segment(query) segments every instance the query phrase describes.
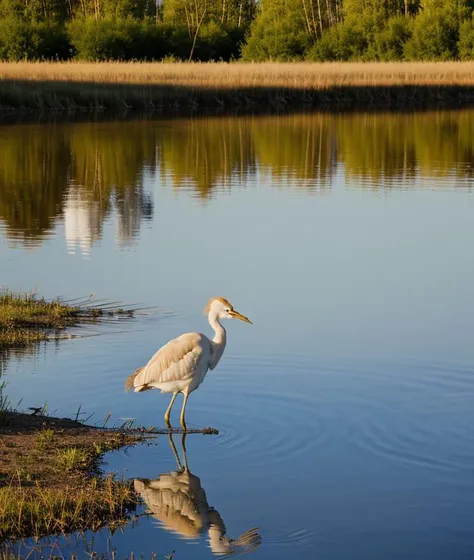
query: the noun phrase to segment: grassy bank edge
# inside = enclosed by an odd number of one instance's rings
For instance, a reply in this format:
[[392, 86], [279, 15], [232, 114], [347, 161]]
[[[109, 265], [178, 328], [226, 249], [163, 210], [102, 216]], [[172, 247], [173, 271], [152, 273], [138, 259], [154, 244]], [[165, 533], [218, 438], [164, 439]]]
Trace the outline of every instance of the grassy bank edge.
[[[97, 529], [126, 522], [138, 503], [138, 498], [129, 482], [102, 474], [100, 466], [104, 453], [143, 441], [144, 434], [126, 433], [122, 430], [101, 429], [78, 422], [79, 410], [75, 420], [46, 416], [43, 409], [34, 409], [32, 414], [14, 411], [6, 393], [7, 386], [4, 380], [0, 379], [0, 542], [24, 538]], [[23, 349], [34, 348], [39, 342], [63, 337], [66, 329], [90, 322], [96, 322], [107, 316], [124, 313], [128, 316], [134, 312], [110, 304], [97, 302], [91, 297], [74, 299], [69, 302], [42, 298], [33, 293], [19, 293], [3, 290], [0, 294], [0, 352], [8, 353], [10, 348]]]
[[123, 314], [127, 316], [133, 315], [133, 309], [127, 310], [115, 305], [101, 304], [96, 303], [92, 298], [80, 298], [69, 302], [58, 299], [50, 300], [37, 296], [33, 293], [16, 293], [8, 290], [0, 291], [0, 350], [12, 347], [23, 347], [47, 340], [65, 337], [65, 329], [87, 323], [97, 321], [107, 316]]
[[239, 63], [120, 63], [116, 62], [90, 63], [71, 62], [63, 63], [22, 63], [0, 63], [0, 111], [43, 111], [128, 110], [155, 111], [212, 109], [217, 110], [247, 110], [296, 108], [300, 109], [335, 108], [413, 108], [431, 106], [446, 107], [474, 105], [474, 72], [472, 64], [458, 62], [442, 63], [272, 63], [253, 64]]
[[105, 526], [116, 526], [127, 521], [139, 502], [130, 482], [119, 479], [112, 475], [104, 476], [100, 467], [104, 453], [134, 444], [145, 439], [143, 435], [122, 433], [118, 431], [100, 429], [71, 420], [4, 410], [0, 416], [0, 543], [24, 538], [89, 530], [97, 530]]

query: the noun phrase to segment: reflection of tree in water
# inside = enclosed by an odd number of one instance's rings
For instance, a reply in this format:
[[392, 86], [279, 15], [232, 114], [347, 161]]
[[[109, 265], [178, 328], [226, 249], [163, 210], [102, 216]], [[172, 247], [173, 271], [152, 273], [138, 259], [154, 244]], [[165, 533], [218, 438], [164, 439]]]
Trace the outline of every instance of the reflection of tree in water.
[[18, 125], [0, 127], [0, 218], [5, 224], [7, 236], [13, 240], [18, 240], [25, 244], [36, 244], [55, 228], [57, 217], [62, 213], [63, 203], [71, 157], [67, 142], [63, 136], [57, 134], [53, 127], [43, 127]]
[[320, 192], [331, 188], [338, 165], [344, 169], [347, 184], [367, 184], [374, 188], [391, 188], [402, 183], [405, 188], [423, 179], [446, 179], [455, 185], [457, 179], [472, 178], [474, 166], [474, 111], [422, 113], [309, 114], [283, 116], [199, 118], [157, 122], [135, 121], [34, 125], [0, 126], [0, 216], [9, 239], [18, 240], [25, 244], [37, 244], [54, 230], [58, 217], [64, 214], [68, 244], [71, 250], [77, 246], [87, 253], [94, 241], [102, 236], [103, 225], [113, 210], [117, 213], [116, 243], [121, 247], [132, 242], [138, 235], [141, 222], [153, 216], [152, 198], [143, 192], [144, 176], [156, 175], [172, 187], [192, 189], [201, 199], [209, 199], [214, 192], [247, 185], [257, 181]]
[[138, 234], [142, 219], [150, 219], [153, 214], [153, 204], [150, 196], [143, 192], [143, 167], [156, 167], [154, 128], [144, 128], [142, 121], [133, 122], [97, 123], [88, 123], [73, 127], [70, 135], [71, 151], [73, 155], [73, 177], [80, 189], [81, 201], [75, 207], [75, 216], [80, 217], [81, 213], [86, 212], [88, 220], [82, 219], [83, 229], [82, 242], [89, 248], [95, 240], [102, 237], [102, 225], [109, 216], [113, 205], [117, 215], [117, 243], [122, 247], [132, 242]]
[[269, 174], [270, 178], [279, 178], [278, 185], [283, 178], [290, 187], [305, 188], [311, 191], [319, 191], [331, 188], [332, 180], [337, 163], [337, 139], [332, 128], [330, 119], [324, 114], [314, 114], [312, 115], [295, 115], [276, 117], [268, 117], [252, 123], [253, 131], [252, 136], [255, 143], [255, 150], [259, 165]]
[[236, 118], [200, 118], [175, 121], [172, 126], [163, 127], [159, 140], [160, 144], [160, 169], [163, 177], [169, 177], [174, 187], [190, 187], [195, 189], [200, 198], [206, 199], [217, 185], [221, 189], [231, 188], [234, 184], [245, 184], [248, 177], [255, 174], [256, 168], [254, 150], [249, 124], [252, 119]]
[[64, 214], [66, 242], [71, 253], [78, 245], [82, 253], [88, 254], [94, 241], [101, 238], [104, 221], [110, 216], [114, 201], [119, 223], [118, 233], [121, 247], [131, 242], [138, 233], [141, 219], [149, 219], [153, 212], [152, 200], [143, 191], [142, 171], [144, 165], [155, 167], [155, 146], [154, 135], [146, 136], [141, 125], [137, 127], [132, 123], [85, 123], [87, 124], [0, 127], [0, 146], [3, 150], [0, 157], [0, 218], [5, 222], [7, 235], [11, 239], [19, 239], [28, 244], [39, 244], [54, 228], [58, 217]]
[[[474, 144], [473, 139], [474, 111], [458, 111], [460, 112], [366, 114], [340, 115], [333, 118], [337, 135], [340, 158], [344, 166], [347, 179], [357, 184], [357, 180], [364, 182], [374, 188], [393, 188], [402, 183], [405, 188], [415, 184], [415, 179], [458, 178], [464, 179], [472, 177], [474, 161]], [[434, 185], [430, 180], [430, 187]]]
[[152, 220], [153, 216], [153, 202], [151, 196], [140, 188], [136, 187], [127, 189], [121, 192], [116, 193], [115, 201], [115, 205], [117, 212], [117, 220], [116, 237], [117, 245], [121, 248], [131, 244], [133, 240], [137, 238], [142, 220]]

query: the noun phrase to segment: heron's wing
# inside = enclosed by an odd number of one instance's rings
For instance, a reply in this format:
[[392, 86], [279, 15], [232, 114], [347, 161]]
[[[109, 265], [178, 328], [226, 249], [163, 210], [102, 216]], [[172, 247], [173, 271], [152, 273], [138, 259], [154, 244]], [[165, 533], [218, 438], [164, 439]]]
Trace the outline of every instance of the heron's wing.
[[203, 516], [193, 492], [185, 479], [181, 480], [181, 476], [160, 475], [157, 480], [135, 479], [134, 484], [135, 491], [143, 498], [151, 515], [163, 524], [165, 528], [176, 532], [185, 537], [197, 538], [203, 528]]
[[134, 387], [145, 386], [151, 384], [190, 379], [202, 364], [203, 359], [210, 354], [209, 342], [205, 336], [199, 333], [187, 333], [169, 342], [157, 351], [144, 368], [138, 372], [134, 379]]

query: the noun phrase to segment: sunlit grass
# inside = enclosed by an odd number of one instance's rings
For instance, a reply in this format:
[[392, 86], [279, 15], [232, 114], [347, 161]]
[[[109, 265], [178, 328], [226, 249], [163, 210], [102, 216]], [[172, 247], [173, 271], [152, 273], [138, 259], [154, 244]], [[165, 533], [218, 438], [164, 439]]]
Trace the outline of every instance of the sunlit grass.
[[26, 342], [44, 339], [44, 333], [36, 329], [59, 329], [64, 328], [74, 319], [78, 316], [80, 309], [58, 301], [48, 301], [43, 298], [38, 298], [32, 294], [15, 294], [11, 292], [0, 293], [0, 341], [7, 342], [13, 341], [17, 338], [22, 339]]
[[2, 62], [0, 66], [0, 80], [13, 80], [90, 82], [114, 84], [159, 85], [179, 85], [183, 86], [228, 88], [251, 87], [257, 88], [266, 87], [322, 89], [329, 87], [349, 85], [454, 85], [474, 85], [474, 65], [470, 62], [425, 62], [349, 63], [338, 62], [318, 63], [177, 63], [113, 62], [94, 63], [80, 62]]
[[77, 531], [91, 530], [95, 531], [106, 525], [124, 520], [138, 502], [130, 484], [116, 481], [112, 476], [102, 480], [94, 478], [85, 487], [67, 486], [47, 488], [38, 485], [11, 485], [0, 488], [0, 539], [14, 540], [28, 536], [38, 536], [54, 534], [64, 534]]
[[60, 469], [66, 472], [69, 472], [77, 468], [81, 468], [88, 463], [88, 455], [86, 451], [82, 449], [72, 447], [67, 449], [62, 450], [58, 453], [57, 462]]
[[0, 487], [0, 540], [13, 541], [17, 539], [98, 529], [106, 525], [111, 526], [126, 522], [129, 514], [137, 506], [138, 498], [129, 482], [119, 480], [112, 476], [103, 476], [100, 465], [104, 453], [138, 441], [138, 437], [78, 425], [69, 427], [71, 421], [6, 412], [6, 422], [0, 429], [1, 440]]
[[95, 320], [104, 316], [118, 313], [133, 314], [132, 310], [123, 311], [123, 309], [105, 304], [101, 306], [96, 305], [93, 300], [87, 298], [75, 303], [70, 303], [59, 300], [48, 300], [38, 297], [32, 293], [21, 294], [5, 291], [0, 293], [0, 347], [19, 346], [24, 346], [45, 340], [49, 340], [55, 334], [64, 329], [85, 321]]
[[42, 430], [37, 434], [36, 438], [35, 447], [39, 450], [44, 450], [48, 446], [52, 444], [54, 440], [55, 434], [54, 430], [46, 428]]
[[[6, 107], [39, 109], [110, 108], [149, 108], [165, 106], [181, 107], [249, 105], [269, 101], [282, 104], [294, 102], [309, 104], [349, 100], [374, 101], [367, 93], [375, 89], [409, 87], [431, 88], [442, 101], [437, 88], [464, 88], [474, 86], [474, 67], [471, 62], [407, 63], [182, 63], [109, 62], [99, 63], [76, 62], [2, 62], [0, 66], [0, 106]], [[420, 92], [405, 92], [406, 101], [416, 100]], [[379, 101], [387, 101], [380, 90]]]
[[[139, 441], [136, 436], [85, 426], [78, 421], [82, 410], [77, 411], [75, 421], [45, 416], [45, 408], [33, 408], [33, 414], [15, 412], [5, 391], [6, 383], [0, 379], [0, 541], [88, 530], [97, 530], [106, 525], [111, 526], [126, 522], [129, 512], [135, 508], [138, 499], [129, 483], [117, 480], [113, 477], [104, 477], [100, 469], [100, 462], [104, 453]], [[19, 294], [6, 291], [0, 293], [0, 349], [21, 346], [58, 336], [58, 331], [90, 321], [102, 320], [104, 316], [119, 314], [132, 315], [134, 310], [119, 308], [113, 303], [99, 303], [90, 296], [65, 302], [58, 299], [50, 301], [32, 294]]]

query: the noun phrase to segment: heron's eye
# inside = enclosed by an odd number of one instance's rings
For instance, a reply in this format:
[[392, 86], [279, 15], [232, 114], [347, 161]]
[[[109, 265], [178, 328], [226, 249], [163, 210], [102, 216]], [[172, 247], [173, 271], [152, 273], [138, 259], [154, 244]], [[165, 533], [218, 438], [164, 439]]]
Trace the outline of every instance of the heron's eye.
[[228, 309], [227, 307], [226, 312], [228, 312], [229, 314], [230, 310], [229, 307]]

